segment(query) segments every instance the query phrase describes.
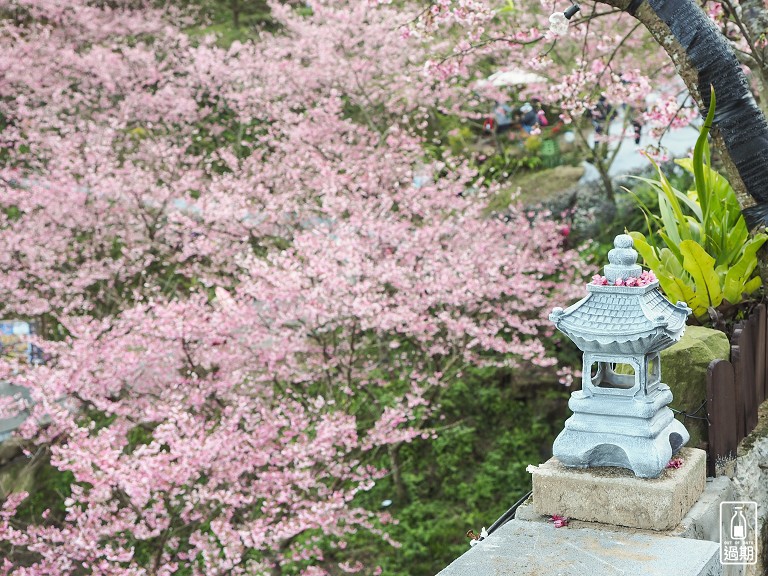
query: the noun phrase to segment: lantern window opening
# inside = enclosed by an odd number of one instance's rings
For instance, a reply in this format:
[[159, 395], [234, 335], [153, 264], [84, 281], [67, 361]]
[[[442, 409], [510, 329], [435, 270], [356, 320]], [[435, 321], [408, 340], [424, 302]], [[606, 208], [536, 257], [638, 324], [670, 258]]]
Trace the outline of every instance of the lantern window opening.
[[[584, 355], [583, 383], [582, 388], [586, 393], [613, 394], [633, 396], [641, 390], [645, 371], [645, 363], [636, 358], [630, 357], [622, 358], [622, 362], [617, 362], [615, 356], [588, 353]], [[615, 370], [620, 365], [619, 372]]]

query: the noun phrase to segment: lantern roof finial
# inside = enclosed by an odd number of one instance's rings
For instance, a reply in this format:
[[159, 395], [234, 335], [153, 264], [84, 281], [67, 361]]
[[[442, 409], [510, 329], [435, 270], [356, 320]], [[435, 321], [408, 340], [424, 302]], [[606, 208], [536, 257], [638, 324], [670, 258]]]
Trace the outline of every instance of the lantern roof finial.
[[608, 252], [608, 259], [610, 263], [604, 267], [605, 277], [611, 283], [615, 283], [618, 278], [625, 279], [632, 277], [639, 277], [642, 272], [641, 267], [636, 264], [638, 255], [637, 251], [633, 247], [633, 241], [632, 237], [626, 234], [616, 235], [614, 242], [614, 248]]

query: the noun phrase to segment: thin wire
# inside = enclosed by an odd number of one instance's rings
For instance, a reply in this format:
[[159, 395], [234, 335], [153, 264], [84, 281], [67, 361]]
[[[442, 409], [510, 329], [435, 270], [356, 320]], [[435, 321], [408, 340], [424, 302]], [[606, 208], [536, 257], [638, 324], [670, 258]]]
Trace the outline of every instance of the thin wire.
[[688, 413], [682, 410], [675, 409], [670, 407], [670, 408], [675, 414], [679, 414], [683, 416], [683, 425], [688, 418], [699, 420], [705, 420], [709, 426], [710, 422], [707, 416], [696, 416], [702, 409], [706, 407], [707, 401], [708, 400], [704, 400], [700, 406], [694, 411], [692, 413]]
[[[494, 522], [486, 531], [487, 536], [489, 536], [499, 528], [515, 517], [516, 511], [532, 494], [532, 489], [524, 495]], [[471, 529], [468, 534], [473, 534], [473, 539], [480, 542], [486, 538], [482, 536], [474, 539], [474, 534]]]

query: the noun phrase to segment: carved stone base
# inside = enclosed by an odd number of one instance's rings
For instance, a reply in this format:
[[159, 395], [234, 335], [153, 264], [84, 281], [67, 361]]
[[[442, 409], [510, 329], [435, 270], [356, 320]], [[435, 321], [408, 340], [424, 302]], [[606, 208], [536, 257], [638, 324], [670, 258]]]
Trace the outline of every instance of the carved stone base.
[[689, 434], [666, 405], [671, 401], [671, 394], [664, 384], [652, 394], [639, 400], [625, 397], [590, 396], [580, 392], [574, 393], [569, 404], [575, 414], [565, 422], [565, 427], [553, 444], [553, 456], [565, 466], [579, 468], [611, 466], [630, 469], [639, 478], [655, 478], [659, 476], [673, 455], [689, 441]]

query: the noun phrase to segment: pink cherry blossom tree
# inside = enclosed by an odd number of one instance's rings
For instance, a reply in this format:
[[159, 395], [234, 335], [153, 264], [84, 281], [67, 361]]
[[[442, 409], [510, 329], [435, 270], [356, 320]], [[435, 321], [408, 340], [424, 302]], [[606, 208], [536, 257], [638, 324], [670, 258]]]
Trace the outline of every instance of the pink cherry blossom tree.
[[[551, 25], [549, 18], [553, 12], [569, 8], [567, 3], [534, 0], [520, 3], [464, 2], [436, 2], [415, 20], [406, 24], [410, 33], [421, 37], [446, 36], [455, 38], [453, 45], [433, 57], [433, 69], [443, 77], [450, 75], [470, 85], [488, 102], [510, 98], [511, 92], [519, 103], [535, 97], [558, 114], [551, 122], [561, 122], [575, 135], [577, 148], [599, 171], [603, 188], [610, 198], [613, 194], [613, 184], [609, 172], [625, 134], [632, 131], [632, 121], [637, 120], [646, 126], [646, 131], [656, 130], [658, 135], [671, 126], [685, 125], [695, 114], [693, 107], [677, 104], [682, 83], [664, 75], [665, 55], [656, 46], [651, 37], [634, 18], [620, 10], [610, 10], [598, 3], [582, 3], [581, 12], [575, 14], [563, 30]], [[519, 70], [533, 71], [544, 80], [500, 90], [484, 81], [490, 63], [492, 71]], [[618, 136], [608, 134], [607, 126], [620, 116], [623, 120], [622, 134]], [[592, 119], [605, 114], [605, 103], [609, 110], [597, 131]], [[659, 94], [653, 103], [646, 101], [652, 91]]]
[[[741, 67], [741, 61], [753, 70], [754, 90], [761, 91], [764, 84], [765, 40], [761, 34], [761, 24], [766, 18], [765, 4], [751, 0], [701, 3], [691, 0], [670, 4], [654, 0], [605, 0], [581, 3], [581, 14], [572, 17], [570, 26], [564, 27], [562, 19], [551, 25], [547, 15], [570, 8], [567, 2], [533, 1], [499, 6], [489, 0], [446, 0], [431, 3], [410, 26], [417, 33], [426, 37], [451, 27], [459, 28], [454, 51], [461, 55], [507, 46], [513, 47], [507, 63], [535, 67], [543, 60], [549, 70], [560, 61], [574, 71], [570, 74], [558, 71], [556, 77], [566, 82], [551, 82], [555, 89], [549, 97], [561, 103], [565, 120], [579, 118], [583, 112], [594, 109], [594, 99], [583, 93], [582, 88], [592, 87], [592, 93], [607, 95], [614, 91], [629, 104], [649, 86], [650, 71], [659, 69], [659, 55], [671, 58], [682, 81], [699, 108], [707, 110], [710, 84], [726, 101], [720, 101], [713, 134], [750, 226], [763, 225], [768, 219], [765, 179], [757, 167], [768, 153], [768, 124], [750, 92], [750, 84]], [[681, 107], [662, 98], [645, 115], [646, 120], [673, 124]], [[656, 43], [656, 50], [638, 50], [637, 40]], [[573, 58], [563, 59], [558, 47], [564, 44], [571, 48]], [[533, 57], [524, 47], [532, 47], [537, 52]], [[627, 34], [616, 35], [615, 30], [628, 30]], [[606, 48], [610, 51], [608, 57], [599, 55]], [[600, 28], [600, 22], [609, 24], [606, 28]]]
[[439, 409], [440, 392], [469, 366], [553, 366], [541, 338], [552, 331], [546, 318], [552, 298], [569, 298], [578, 261], [554, 223], [514, 209], [507, 215], [485, 215], [486, 200], [493, 192], [460, 157], [429, 165], [430, 177], [414, 183], [414, 168], [423, 163], [426, 128], [432, 110], [448, 108], [466, 92], [423, 73], [431, 47], [392, 26], [403, 13], [353, 2], [313, 2], [309, 17], [277, 2], [270, 6], [281, 30], [252, 43], [220, 48], [212, 37], [193, 41], [179, 30], [179, 15], [128, 0], [103, 6], [83, 1], [10, 0], [3, 3], [0, 97], [1, 139], [0, 260], [3, 314], [43, 319], [50, 339], [41, 343], [50, 359], [44, 366], [2, 365], [3, 379], [28, 388], [34, 401], [19, 435], [28, 454], [43, 453], [67, 487], [37, 518], [26, 494], [7, 495], [0, 516], [3, 574], [298, 574], [379, 573], [346, 547], [348, 535], [362, 529], [386, 541], [391, 516], [362, 508], [356, 497], [398, 464], [388, 448], [434, 434], [424, 422]]

